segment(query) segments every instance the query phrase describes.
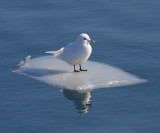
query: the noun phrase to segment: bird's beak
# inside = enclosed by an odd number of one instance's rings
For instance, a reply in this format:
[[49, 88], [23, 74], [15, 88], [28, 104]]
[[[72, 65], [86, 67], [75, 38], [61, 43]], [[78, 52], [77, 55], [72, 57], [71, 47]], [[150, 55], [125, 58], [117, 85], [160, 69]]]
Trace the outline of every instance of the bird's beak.
[[94, 40], [89, 40], [89, 42], [94, 43], [96, 41]]

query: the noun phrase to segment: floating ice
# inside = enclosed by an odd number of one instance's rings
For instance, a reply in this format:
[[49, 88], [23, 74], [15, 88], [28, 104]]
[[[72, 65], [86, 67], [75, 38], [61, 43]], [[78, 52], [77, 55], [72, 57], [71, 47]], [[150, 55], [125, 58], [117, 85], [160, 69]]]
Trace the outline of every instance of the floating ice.
[[79, 91], [80, 92], [85, 92], [93, 89], [100, 88], [104, 88], [122, 86], [136, 84], [140, 83], [145, 82], [145, 80], [138, 77], [122, 70], [118, 68], [116, 68], [112, 66], [100, 63], [91, 61], [87, 61], [86, 63], [82, 64], [84, 69], [85, 68], [89, 70], [86, 72], [79, 72], [77, 73], [73, 72], [73, 66], [71, 66], [60, 60], [55, 59], [53, 56], [42, 56], [44, 57], [35, 58], [28, 61], [21, 68], [16, 71], [23, 74], [24, 74], [36, 79], [57, 87], [62, 88]]
[[81, 113], [87, 113], [89, 108], [91, 107], [90, 100], [91, 96], [90, 91], [93, 89], [100, 88], [104, 88], [122, 86], [136, 84], [145, 82], [146, 80], [140, 78], [136, 76], [126, 72], [118, 68], [116, 68], [112, 66], [100, 63], [91, 61], [87, 61], [86, 63], [82, 64], [84, 69], [88, 69], [88, 71], [87, 72], [83, 71], [77, 73], [73, 72], [73, 66], [70, 66], [66, 63], [60, 60], [55, 59], [54, 56], [45, 56], [33, 59], [30, 59], [31, 56], [27, 56], [25, 61], [21, 61], [18, 66], [18, 70], [12, 72], [17, 72], [31, 77], [57, 87], [62, 88], [62, 91], [65, 97], [70, 100], [74, 102], [76, 109]]
[[15, 65], [20, 68], [21, 68], [30, 61], [31, 56], [29, 54], [25, 59], [25, 61], [23, 61], [23, 60], [18, 63], [20, 64]]

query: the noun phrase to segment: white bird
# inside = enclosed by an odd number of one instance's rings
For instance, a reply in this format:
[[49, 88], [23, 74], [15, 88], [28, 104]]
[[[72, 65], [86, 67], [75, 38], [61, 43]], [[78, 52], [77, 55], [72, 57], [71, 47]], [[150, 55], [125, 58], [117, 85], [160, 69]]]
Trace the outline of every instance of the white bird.
[[[54, 54], [56, 58], [64, 61], [70, 65], [74, 65], [74, 72], [87, 71], [87, 70], [81, 68], [81, 64], [88, 60], [89, 56], [90, 57], [92, 50], [92, 46], [91, 48], [90, 42], [95, 42], [95, 41], [90, 39], [90, 38], [87, 34], [83, 33], [79, 35], [78, 36], [75, 41], [75, 42], [72, 43], [67, 45], [66, 47], [62, 47], [60, 50], [56, 51], [47, 51], [46, 53]], [[79, 65], [80, 69], [78, 70], [75, 69], [75, 65]]]

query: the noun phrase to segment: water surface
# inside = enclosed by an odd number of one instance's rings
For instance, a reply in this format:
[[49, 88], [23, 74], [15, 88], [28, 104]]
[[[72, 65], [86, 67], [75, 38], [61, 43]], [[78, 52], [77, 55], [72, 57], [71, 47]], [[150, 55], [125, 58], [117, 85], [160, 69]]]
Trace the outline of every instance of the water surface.
[[[48, 0], [44, 1], [9, 0], [7, 1], [0, 1], [0, 67], [1, 72], [0, 77], [0, 132], [7, 133], [45, 133], [43, 132], [52, 133], [54, 132], [59, 133], [73, 133], [78, 132], [88, 133], [93, 132], [97, 133], [99, 132], [104, 133], [108, 132], [117, 133], [123, 132], [124, 133], [156, 133], [160, 132], [159, 126], [160, 120], [160, 110], [159, 83], [160, 75], [159, 71], [160, 65], [159, 55], [160, 49], [159, 43], [160, 25], [159, 23], [160, 19], [160, 2], [157, 0], [152, 1], [146, 0], [125, 0], [113, 1], [107, 0], [95, 1], [97, 0], [89, 1], [63, 1], [65, 0], [55, 1]], [[45, 51], [52, 50], [56, 50], [69, 43], [73, 42], [76, 36], [84, 32], [89, 34], [92, 39], [96, 40], [96, 43], [92, 45], [93, 52], [89, 60], [108, 64], [114, 66], [148, 80], [148, 83], [139, 84], [130, 86], [110, 88], [103, 88], [91, 91], [90, 94], [83, 94], [79, 96], [74, 92], [67, 92], [58, 88], [22, 75], [11, 73], [10, 70], [14, 70], [17, 63], [29, 54], [33, 57], [45, 56]], [[74, 96], [83, 98], [84, 100], [75, 101]], [[83, 114], [81, 108], [88, 108], [88, 112]], [[84, 106], [85, 101], [89, 102]]]

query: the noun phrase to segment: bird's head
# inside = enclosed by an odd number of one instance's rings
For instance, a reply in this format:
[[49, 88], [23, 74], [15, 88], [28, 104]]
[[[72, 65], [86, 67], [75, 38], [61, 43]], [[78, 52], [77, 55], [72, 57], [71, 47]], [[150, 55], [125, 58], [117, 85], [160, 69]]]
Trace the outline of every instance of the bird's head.
[[90, 38], [87, 34], [83, 33], [79, 35], [78, 36], [76, 40], [76, 43], [81, 44], [87, 44], [92, 42], [96, 42], [95, 41], [90, 39]]

